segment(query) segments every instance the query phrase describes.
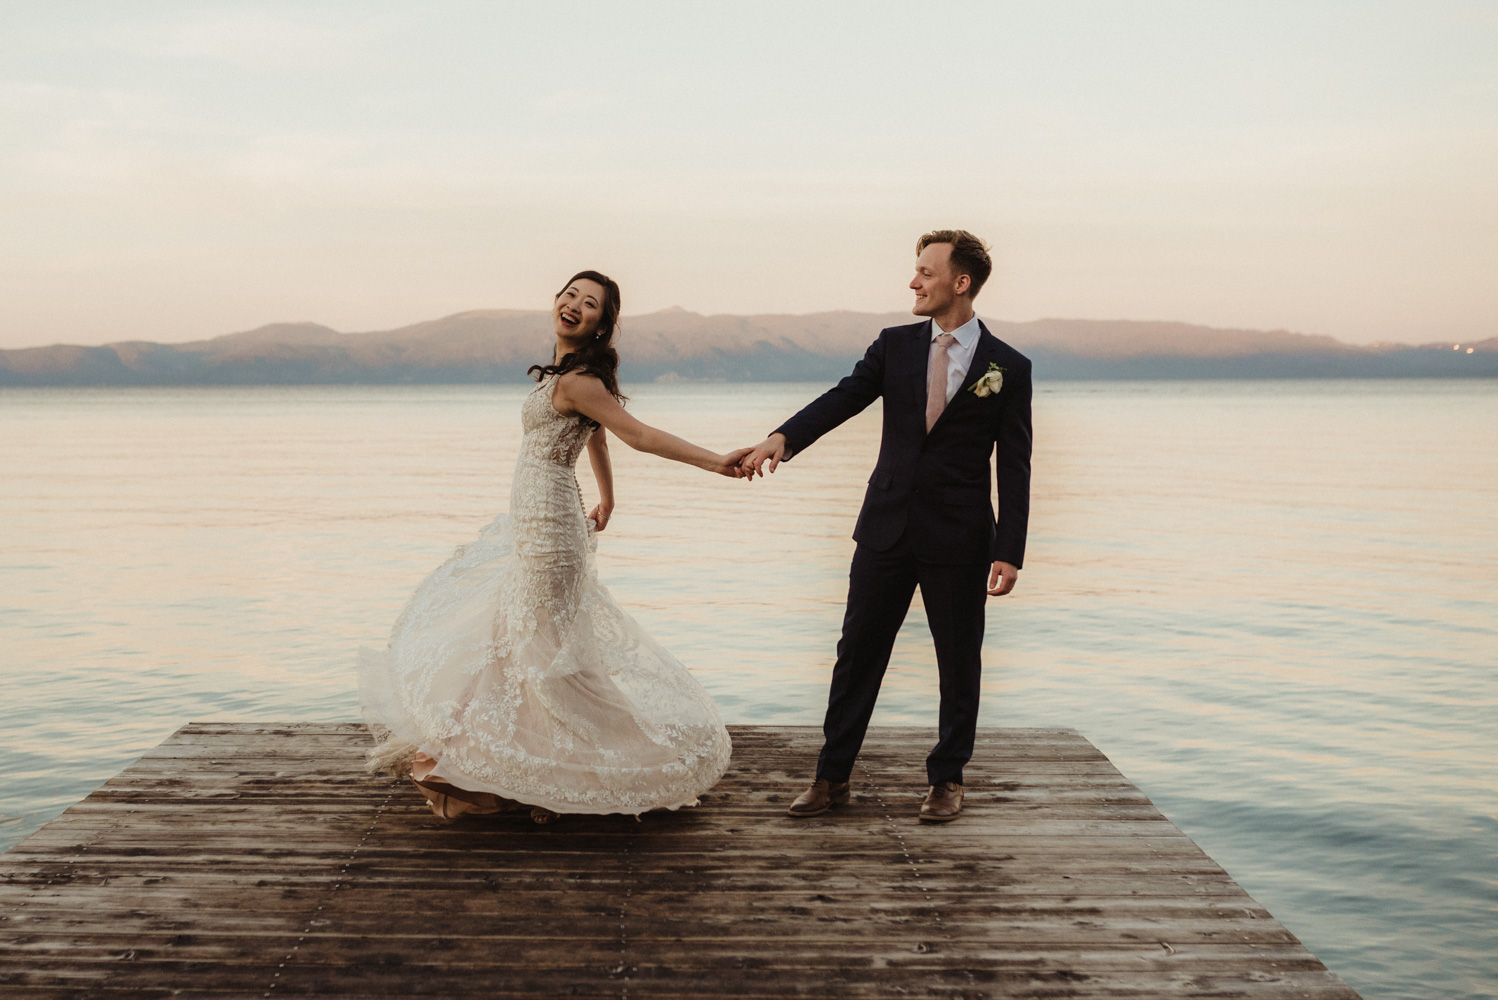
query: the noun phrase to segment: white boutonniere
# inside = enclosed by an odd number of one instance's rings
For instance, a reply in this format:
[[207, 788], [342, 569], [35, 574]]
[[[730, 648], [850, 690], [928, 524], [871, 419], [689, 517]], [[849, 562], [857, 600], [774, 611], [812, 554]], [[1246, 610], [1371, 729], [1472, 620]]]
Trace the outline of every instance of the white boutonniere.
[[1003, 374], [1006, 369], [994, 363], [990, 363], [987, 372], [967, 390], [981, 398], [996, 394], [1001, 390], [1003, 382]]

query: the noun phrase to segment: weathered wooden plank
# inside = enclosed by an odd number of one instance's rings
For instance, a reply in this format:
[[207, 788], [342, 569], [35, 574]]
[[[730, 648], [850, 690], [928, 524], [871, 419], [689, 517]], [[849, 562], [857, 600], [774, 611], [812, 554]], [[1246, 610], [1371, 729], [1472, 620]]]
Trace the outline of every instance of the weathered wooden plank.
[[[138, 769], [125, 778], [113, 780], [98, 790], [96, 801], [173, 800], [184, 794], [197, 795], [227, 792], [243, 798], [266, 796], [304, 800], [321, 795], [368, 794], [389, 791], [347, 774], [333, 777], [318, 774], [290, 777], [269, 774], [263, 777], [241, 774], [218, 776], [214, 782], [200, 781]], [[1134, 786], [1119, 778], [1104, 780], [1088, 775], [1057, 775], [1045, 784], [1010, 782], [999, 788], [976, 786], [965, 790], [965, 806], [1044, 804], [1055, 802], [1091, 802], [1148, 804], [1150, 800]], [[727, 805], [731, 803], [760, 805], [799, 794], [801, 785], [778, 789], [737, 788], [727, 784], [702, 800], [704, 804]], [[920, 802], [926, 792], [924, 786], [879, 791], [887, 807]], [[867, 805], [872, 793], [860, 784], [856, 802]]]
[[273, 970], [253, 993], [235, 982], [249, 976], [241, 967], [136, 960], [116, 963], [112, 974], [90, 969], [68, 970], [66, 966], [41, 967], [0, 982], [9, 988], [73, 984], [90, 995], [113, 996], [115, 990], [152, 990], [167, 982], [194, 995], [264, 996], [268, 995], [460, 997], [688, 997], [725, 996], [755, 1000], [796, 995], [836, 998], [924, 995], [946, 997], [1063, 997], [1136, 998], [1217, 997], [1250, 999], [1292, 997], [1320, 1000], [1356, 1000], [1357, 995], [1326, 971], [1164, 972], [1145, 978], [1130, 970], [1101, 970], [1085, 973], [1069, 969], [977, 970], [944, 966], [910, 968], [899, 965], [847, 968], [806, 981], [792, 972], [780, 975], [747, 958], [738, 967], [701, 970], [692, 965], [676, 968], [629, 965], [627, 961], [591, 969], [451, 968], [439, 965], [370, 964], [340, 967], [289, 967], [278, 980]]
[[[208, 867], [221, 872], [272, 870], [301, 871], [309, 866], [350, 863], [355, 870], [441, 867], [453, 871], [477, 870], [502, 873], [597, 867], [602, 852], [561, 850], [569, 845], [550, 844], [521, 853], [497, 847], [491, 838], [463, 849], [414, 841], [408, 846], [362, 847], [352, 862], [349, 844], [266, 846], [266, 841], [245, 837], [225, 838], [192, 845], [177, 854], [155, 842], [145, 846], [123, 843], [83, 850], [71, 845], [59, 848], [31, 844], [13, 860], [5, 878], [28, 878], [33, 872], [66, 870], [75, 874], [102, 873], [92, 863], [126, 864], [136, 872], [154, 856], [157, 870], [181, 873]], [[1099, 873], [1108, 872], [1218, 871], [1216, 863], [1191, 845], [1137, 847], [1134, 840], [1120, 841], [1125, 845], [1102, 855], [1052, 840], [1031, 838], [1040, 849], [1029, 849], [1010, 841], [1006, 850], [996, 845], [979, 860], [967, 853], [931, 854], [912, 859], [907, 863], [934, 870], [957, 869], [970, 874], [1001, 874], [1014, 870]], [[778, 871], [789, 865], [860, 870], [883, 862], [844, 844], [814, 853], [752, 847], [752, 841], [707, 849], [681, 841], [675, 850], [656, 849], [631, 855], [634, 871], [703, 870]], [[1104, 843], [1104, 838], [1086, 838], [1090, 844]]]
[[[123, 820], [123, 813], [180, 810], [190, 803], [197, 807], [205, 823], [221, 822], [241, 811], [259, 810], [261, 818], [273, 812], [288, 816], [339, 815], [367, 807], [371, 812], [395, 792], [390, 808], [413, 813], [426, 809], [415, 789], [408, 785], [394, 789], [361, 786], [347, 789], [318, 788], [328, 794], [287, 794], [273, 791], [237, 793], [229, 789], [216, 793], [192, 788], [164, 789], [158, 792], [102, 789], [64, 813], [64, 817], [112, 814], [112, 818]], [[674, 813], [654, 812], [643, 814], [640, 820], [654, 829], [671, 829], [673, 824], [705, 823], [735, 827], [773, 822], [782, 829], [792, 822], [805, 829], [833, 824], [844, 825], [851, 819], [904, 819], [913, 824], [923, 793], [894, 796], [854, 792], [852, 802], [816, 818], [792, 821], [782, 811], [800, 790], [791, 789], [757, 796], [723, 796]], [[1097, 799], [1001, 801], [1002, 796], [976, 791], [965, 797], [965, 829], [980, 825], [998, 825], [1038, 813], [1067, 813], [1131, 820], [1142, 817], [1155, 820], [1164, 818], [1147, 799], [1126, 798], [1116, 802]], [[570, 829], [609, 829], [636, 822], [632, 816], [608, 817], [566, 817]], [[520, 816], [485, 817], [488, 823], [502, 823]]]
[[[994, 922], [1055, 921], [1085, 926], [1098, 921], [1243, 922], [1279, 927], [1263, 907], [1239, 897], [1158, 897], [1085, 895], [1045, 898], [973, 896], [902, 898], [868, 892], [856, 898], [809, 892], [792, 895], [726, 895], [717, 899], [732, 906], [687, 906], [682, 894], [630, 888], [629, 899], [660, 914], [692, 909], [691, 921], [779, 919], [783, 915], [814, 919], [819, 925], [839, 919], [827, 908], [855, 903], [868, 918], [916, 919], [937, 911], [964, 919]], [[18, 904], [12, 894], [7, 915], [46, 909], [67, 912], [102, 913], [115, 906], [146, 915], [176, 915], [187, 910], [292, 910], [309, 913], [309, 902], [323, 904], [327, 885], [200, 896], [181, 885], [150, 885], [132, 892], [110, 886], [46, 886], [25, 892]], [[339, 900], [340, 913], [452, 913], [544, 915], [616, 912], [624, 897], [617, 892], [528, 892], [523, 889], [483, 892], [455, 889], [346, 892]]]
[[[309, 921], [303, 932], [324, 936], [332, 934], [377, 937], [527, 938], [612, 937], [618, 932], [619, 907], [627, 902], [652, 915], [650, 923], [630, 935], [635, 940], [673, 940], [726, 939], [757, 943], [781, 938], [811, 941], [862, 939], [874, 927], [882, 940], [923, 939], [938, 908], [945, 924], [944, 940], [1015, 944], [1122, 944], [1169, 939], [1170, 943], [1267, 944], [1293, 945], [1296, 939], [1274, 921], [1266, 919], [1136, 916], [1110, 911], [1106, 923], [1078, 918], [1075, 913], [994, 916], [979, 909], [923, 903], [894, 906], [845, 906], [840, 908], [785, 906], [732, 914], [708, 907], [692, 914], [618, 895], [579, 906], [560, 895], [540, 913], [490, 898], [483, 907], [422, 905], [400, 910], [408, 919], [420, 916], [419, 935], [391, 925], [389, 908], [340, 908], [336, 916]], [[28, 944], [49, 934], [131, 944], [187, 934], [248, 935], [285, 934], [287, 913], [303, 914], [305, 907], [197, 908], [169, 914], [132, 908], [29, 907], [9, 913], [3, 949], [22, 939]]]
[[[154, 851], [175, 855], [254, 843], [258, 848], [310, 853], [336, 851], [362, 840], [366, 849], [477, 851], [576, 852], [589, 855], [614, 853], [641, 836], [660, 839], [639, 849], [648, 854], [717, 853], [736, 851], [782, 852], [800, 858], [842, 853], [856, 856], [900, 844], [921, 849], [923, 856], [965, 855], [978, 851], [990, 856], [1016, 850], [1042, 854], [1111, 850], [1128, 855], [1164, 849], [1192, 850], [1189, 839], [1173, 835], [1166, 820], [1137, 820], [1128, 822], [1037, 820], [1014, 821], [987, 838], [976, 824], [959, 833], [952, 828], [932, 832], [914, 821], [898, 824], [876, 817], [862, 819], [850, 816], [844, 823], [803, 821], [794, 832], [767, 836], [752, 829], [709, 825], [663, 828], [647, 823], [605, 828], [568, 827], [570, 817], [542, 830], [519, 818], [506, 822], [460, 824], [452, 830], [438, 826], [428, 817], [387, 813], [381, 823], [412, 825], [394, 837], [341, 822], [338, 817], [310, 817], [303, 823], [270, 827], [281, 839], [253, 838], [254, 816], [236, 816], [236, 823], [203, 831], [199, 841], [188, 826], [147, 825], [138, 830], [96, 825], [79, 832], [48, 831], [47, 835], [17, 847], [0, 865], [0, 875], [36, 856], [128, 854], [145, 859]], [[161, 839], [175, 835], [185, 839], [181, 852], [173, 852]]]
[[[489, 891], [517, 897], [564, 892], [607, 893], [636, 884], [636, 874], [625, 873], [616, 878], [560, 874], [489, 875], [478, 871], [466, 877], [422, 877], [410, 872], [396, 878], [382, 872], [350, 871], [342, 877], [305, 877], [299, 874], [278, 874], [261, 877], [146, 877], [118, 876], [90, 883], [95, 886], [128, 890], [164, 886], [201, 893], [283, 892], [294, 887], [330, 890], [356, 888], [360, 891], [383, 894], [417, 891], [428, 893]], [[679, 893], [685, 898], [670, 908], [679, 912], [710, 910], [727, 900], [735, 903], [753, 895], [772, 900], [793, 901], [818, 893], [851, 905], [865, 905], [877, 899], [936, 899], [938, 894], [960, 893], [973, 882], [965, 876], [907, 878], [897, 883], [881, 884], [853, 876], [814, 874], [793, 879], [742, 877], [726, 879], [687, 874], [673, 875], [649, 874], [650, 882], [666, 893]], [[1144, 881], [1138, 873], [1058, 875], [1051, 873], [1026, 874], [1008, 880], [1000, 887], [1008, 899], [1034, 901], [1034, 897], [1070, 897], [1080, 892], [1170, 901], [1180, 897], [1213, 896], [1237, 899], [1242, 891], [1228, 876], [1210, 873], [1177, 875]], [[90, 884], [86, 879], [39, 879], [36, 887]], [[706, 892], [715, 898], [700, 899]]]
[[[485, 847], [464, 851], [364, 847], [355, 855], [348, 849], [307, 850], [301, 847], [267, 847], [262, 843], [231, 845], [231, 850], [206, 851], [199, 844], [177, 855], [164, 847], [112, 848], [97, 845], [89, 852], [35, 850], [19, 855], [9, 877], [24, 878], [35, 872], [68, 871], [78, 874], [153, 870], [182, 874], [210, 871], [233, 874], [272, 870], [295, 874], [310, 867], [345, 866], [354, 871], [429, 871], [436, 866], [450, 872], [478, 871], [510, 875], [571, 869], [600, 868], [601, 852], [573, 853], [555, 851], [518, 853]], [[1016, 870], [1035, 872], [1116, 873], [1221, 872], [1211, 859], [1200, 853], [1139, 851], [1123, 856], [1093, 856], [1048, 852], [1006, 853], [980, 859], [965, 855], [912, 858], [908, 863], [923, 873], [953, 871], [976, 877], [1012, 875]], [[763, 877], [796, 865], [810, 870], [848, 870], [857, 875], [877, 875], [883, 882], [882, 859], [872, 859], [865, 853], [827, 851], [813, 858], [782, 850], [716, 850], [635, 853], [629, 867], [636, 872], [751, 872]]]
[[735, 728], [735, 765], [698, 809], [642, 817], [576, 817], [539, 829], [520, 814], [441, 825], [411, 788], [362, 771], [367, 734], [354, 724], [198, 724], [190, 725], [0, 860], [0, 986], [19, 997], [160, 996], [165, 988], [205, 996], [321, 995], [378, 996], [787, 996], [1355, 997], [1074, 730], [984, 731], [969, 778], [967, 812], [954, 827], [922, 827], [914, 821], [932, 729], [905, 727], [875, 733], [854, 777], [855, 802], [816, 820], [792, 821], [780, 811], [806, 782], [820, 735], [815, 727]]
[[[256, 965], [270, 952], [299, 945], [295, 959], [300, 966], [356, 967], [382, 964], [395, 952], [419, 955], [421, 960], [401, 965], [441, 965], [447, 974], [492, 969], [498, 954], [508, 966], [575, 970], [585, 974], [619, 962], [618, 937], [538, 936], [497, 938], [383, 933], [379, 936], [191, 933], [148, 942], [131, 942], [118, 938], [81, 944], [74, 937], [38, 935], [25, 943], [0, 943], [0, 962], [37, 963], [59, 960], [75, 965], [163, 961]], [[1284, 971], [1319, 971], [1323, 966], [1295, 941], [1252, 944], [1125, 942], [1114, 944], [1065, 944], [1053, 947], [949, 938], [931, 931], [926, 937], [863, 939], [856, 951], [828, 948], [826, 942], [779, 938], [765, 942], [774, 949], [775, 968], [785, 974], [863, 966], [923, 970], [957, 967], [1002, 970], [1085, 968], [1091, 973], [1143, 970], [1147, 973], [1189, 972], [1200, 975]], [[647, 948], [652, 966], [691, 969], [703, 973], [743, 967], [746, 952], [760, 942], [753, 938], [629, 939], [625, 947]]]

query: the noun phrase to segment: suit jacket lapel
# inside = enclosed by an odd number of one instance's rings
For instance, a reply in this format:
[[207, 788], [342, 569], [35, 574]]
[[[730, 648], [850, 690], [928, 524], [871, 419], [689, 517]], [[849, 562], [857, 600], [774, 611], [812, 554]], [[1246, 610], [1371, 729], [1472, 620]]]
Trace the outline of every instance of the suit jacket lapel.
[[925, 434], [925, 413], [929, 384], [928, 370], [931, 339], [931, 321], [929, 320], [917, 329], [915, 341], [912, 345], [912, 376], [915, 381], [915, 393], [919, 404], [916, 418], [921, 431]]

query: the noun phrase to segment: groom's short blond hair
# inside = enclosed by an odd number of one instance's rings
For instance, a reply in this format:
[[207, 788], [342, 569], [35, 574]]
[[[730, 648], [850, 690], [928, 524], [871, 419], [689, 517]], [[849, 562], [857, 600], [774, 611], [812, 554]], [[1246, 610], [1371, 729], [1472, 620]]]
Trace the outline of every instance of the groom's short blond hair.
[[952, 246], [951, 263], [956, 274], [967, 274], [970, 279], [969, 297], [974, 299], [992, 272], [992, 263], [989, 253], [989, 245], [969, 231], [957, 229], [943, 229], [929, 232], [920, 237], [917, 244], [918, 256], [929, 244], [946, 243]]

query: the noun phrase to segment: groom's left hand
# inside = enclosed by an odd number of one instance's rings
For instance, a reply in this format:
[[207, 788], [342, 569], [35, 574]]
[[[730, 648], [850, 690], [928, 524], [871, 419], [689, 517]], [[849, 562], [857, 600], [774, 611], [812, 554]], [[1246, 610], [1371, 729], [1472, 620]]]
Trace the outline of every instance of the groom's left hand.
[[987, 594], [991, 596], [1004, 596], [1011, 592], [1017, 581], [1018, 568], [1013, 565], [1003, 561], [992, 562], [987, 588]]

